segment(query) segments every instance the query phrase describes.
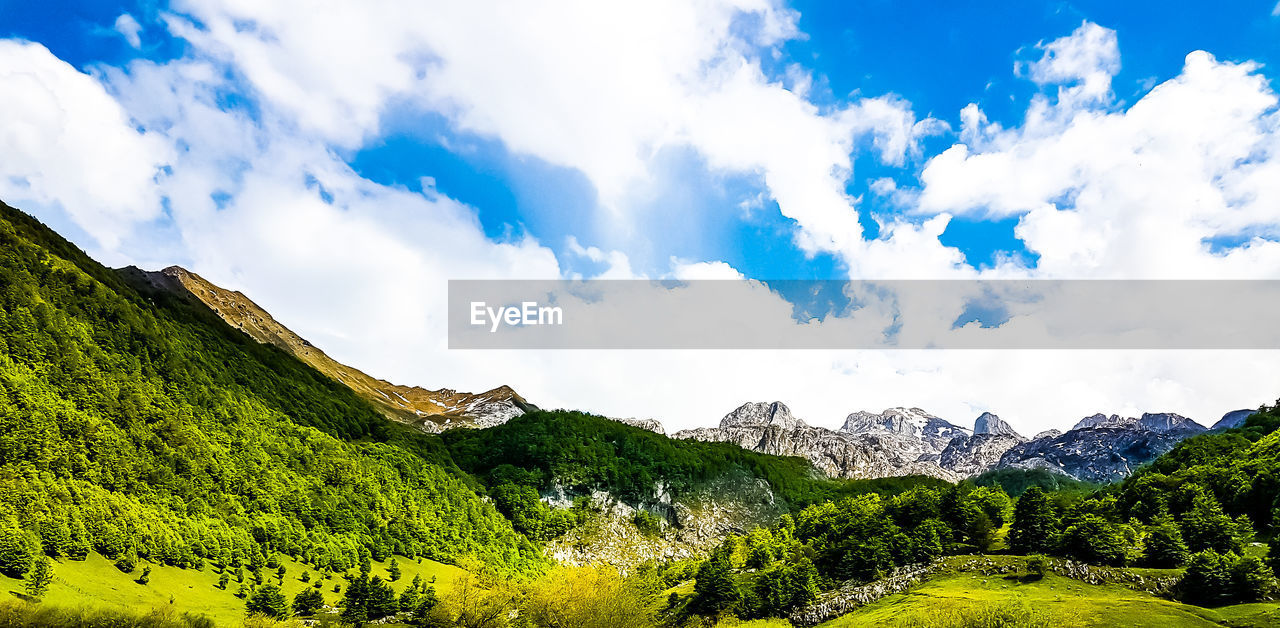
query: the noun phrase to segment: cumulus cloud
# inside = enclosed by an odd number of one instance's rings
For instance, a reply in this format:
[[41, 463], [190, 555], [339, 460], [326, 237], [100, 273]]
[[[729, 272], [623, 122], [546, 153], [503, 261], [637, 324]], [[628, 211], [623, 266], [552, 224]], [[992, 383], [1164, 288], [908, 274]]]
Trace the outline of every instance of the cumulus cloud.
[[0, 106], [0, 119], [5, 120], [0, 135], [0, 197], [15, 205], [27, 204], [63, 211], [108, 249], [113, 247], [139, 223], [152, 219], [162, 211], [156, 183], [173, 153], [168, 145], [153, 134], [135, 130], [129, 116], [96, 80], [57, 58], [41, 44], [0, 39]]
[[[336, 3], [319, 10], [311, 3], [252, 3], [227, 1], [176, 3], [177, 10], [196, 19], [170, 18], [175, 33], [233, 62], [266, 98], [292, 115], [299, 125], [348, 146], [377, 131], [381, 115], [391, 106], [409, 106], [444, 113], [460, 129], [501, 139], [509, 149], [583, 172], [593, 184], [605, 208], [617, 218], [640, 210], [636, 191], [653, 185], [652, 160], [665, 147], [693, 147], [714, 170], [758, 175], [784, 215], [797, 223], [796, 243], [808, 254], [833, 253], [874, 274], [895, 273], [901, 269], [871, 268], [861, 257], [866, 249], [853, 198], [845, 193], [856, 142], [864, 137], [885, 164], [902, 165], [906, 157], [917, 155], [919, 138], [945, 130], [945, 124], [931, 119], [917, 120], [908, 102], [891, 95], [859, 98], [831, 110], [820, 109], [806, 99], [812, 76], [794, 64], [778, 80], [766, 75], [758, 58], [797, 36], [795, 13], [771, 0], [664, 1], [625, 4], [567, 1], [550, 4], [494, 6], [485, 2], [455, 3], [382, 2], [378, 11]], [[626, 230], [627, 219], [605, 221]]]
[[[1266, 402], [1275, 358], [1271, 353], [1087, 352], [445, 352], [445, 283], [448, 278], [555, 278], [566, 274], [549, 249], [533, 239], [486, 239], [473, 209], [430, 189], [421, 194], [361, 179], [338, 155], [374, 137], [390, 107], [441, 111], [459, 128], [498, 138], [513, 150], [583, 171], [615, 212], [623, 212], [656, 151], [673, 146], [694, 148], [712, 170], [756, 174], [798, 229], [797, 241], [806, 252], [836, 252], [856, 277], [973, 277], [960, 252], [938, 242], [953, 214], [1021, 215], [1018, 233], [1040, 257], [1044, 273], [1061, 275], [1234, 273], [1271, 268], [1272, 245], [1264, 237], [1223, 254], [1202, 248], [1205, 234], [1264, 232], [1277, 205], [1274, 96], [1253, 67], [1192, 54], [1183, 72], [1123, 112], [1105, 94], [1118, 64], [1114, 35], [1086, 23], [1065, 41], [1050, 42], [1027, 76], [1058, 92], [1035, 99], [1023, 125], [1007, 129], [989, 122], [976, 104], [961, 113], [961, 144], [929, 161], [919, 191], [882, 182], [875, 193], [919, 203], [923, 216], [881, 217], [881, 238], [866, 240], [847, 192], [854, 151], [869, 145], [883, 165], [906, 166], [918, 155], [919, 138], [944, 130], [896, 96], [856, 97], [834, 107], [819, 107], [806, 99], [812, 75], [793, 65], [782, 80], [767, 76], [758, 59], [797, 34], [795, 14], [765, 1], [647, 4], [613, 13], [597, 2], [496, 10], [480, 3], [293, 4], [228, 1], [176, 4], [168, 27], [192, 44], [185, 58], [85, 75], [33, 44], [0, 41], [0, 82], [5, 129], [0, 138], [0, 194], [13, 203], [59, 207], [112, 250], [140, 224], [165, 214], [172, 230], [123, 252], [147, 266], [180, 261], [228, 288], [243, 290], [284, 322], [341, 360], [398, 382], [476, 390], [511, 383], [541, 406], [582, 408], [620, 416], [651, 415], [676, 428], [709, 424], [743, 401], [782, 399], [813, 423], [836, 426], [849, 411], [918, 404], [963, 424], [984, 410], [997, 411], [1025, 431], [1065, 425], [1091, 412], [1179, 411], [1209, 422], [1228, 407]], [[600, 265], [605, 276], [636, 277], [626, 253], [572, 241], [568, 253]], [[671, 276], [684, 279], [740, 276], [724, 262], [672, 259]], [[766, 290], [754, 293], [753, 306], [789, 317], [792, 305]], [[153, 257], [169, 236], [181, 242], [181, 259]], [[254, 104], [253, 112], [225, 107], [225, 93], [238, 93]]]
[[[1032, 77], [1048, 82], [1081, 80], [1053, 101], [1041, 96], [1032, 100], [1023, 126], [1006, 130], [990, 123], [975, 104], [962, 111], [961, 141], [929, 161], [922, 174], [917, 210], [924, 213], [989, 216], [1021, 216], [1015, 233], [1040, 257], [1034, 273], [1060, 277], [1224, 278], [1275, 277], [1280, 274], [1280, 248], [1276, 209], [1280, 200], [1280, 124], [1276, 95], [1254, 63], [1221, 62], [1205, 51], [1190, 52], [1180, 75], [1157, 86], [1126, 110], [1115, 110], [1103, 104], [1109, 97], [1098, 91], [1117, 67], [1114, 33], [1087, 23], [1071, 35], [1046, 45], [1044, 57], [1033, 65]], [[1225, 247], [1217, 245], [1224, 238], [1244, 244]]]

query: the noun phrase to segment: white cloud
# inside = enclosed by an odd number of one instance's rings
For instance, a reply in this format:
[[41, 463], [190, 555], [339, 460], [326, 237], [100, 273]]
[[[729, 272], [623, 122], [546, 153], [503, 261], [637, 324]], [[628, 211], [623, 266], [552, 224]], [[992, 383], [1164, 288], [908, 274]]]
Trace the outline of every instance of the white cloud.
[[95, 79], [78, 71], [36, 43], [0, 40], [0, 115], [5, 124], [0, 131], [0, 196], [12, 205], [28, 204], [61, 209], [108, 249], [115, 246], [137, 223], [153, 219], [161, 210], [155, 182], [172, 153], [154, 134], [135, 131], [127, 114]]
[[123, 13], [115, 20], [114, 25], [115, 30], [120, 33], [131, 46], [136, 49], [141, 48], [141, 42], [140, 35], [142, 28], [135, 18], [127, 13]]
[[[1061, 93], [1057, 103], [1038, 97], [1030, 104], [1023, 127], [1006, 129], [990, 124], [974, 104], [962, 111], [962, 141], [929, 161], [923, 173], [917, 209], [921, 212], [1021, 217], [1015, 233], [1040, 257], [1035, 273], [1048, 276], [1156, 278], [1273, 277], [1280, 275], [1280, 244], [1261, 237], [1280, 235], [1280, 124], [1276, 95], [1254, 64], [1219, 62], [1206, 52], [1191, 52], [1180, 75], [1155, 87], [1127, 110], [1115, 111], [1103, 104], [1111, 97], [1088, 86], [1106, 84], [1116, 67], [1114, 34], [1087, 23], [1069, 37], [1050, 43], [1032, 75], [1048, 80], [1080, 79], [1088, 97]], [[1208, 244], [1211, 239], [1256, 234], [1243, 246], [1219, 252]]]
[[1086, 21], [1070, 35], [1039, 46], [1045, 52], [1040, 60], [1030, 63], [1028, 67], [1030, 78], [1039, 85], [1052, 85], [1071, 84], [1060, 91], [1062, 97], [1091, 99], [1095, 100], [1107, 97], [1110, 93], [1111, 79], [1120, 70], [1120, 55], [1115, 31]]
[[679, 280], [739, 280], [746, 279], [744, 275], [727, 263], [722, 261], [698, 262], [690, 262], [672, 258], [671, 263], [672, 269], [672, 277]]
[[[405, 100], [445, 112], [461, 127], [497, 137], [515, 150], [582, 170], [622, 212], [655, 151], [664, 146], [693, 146], [714, 170], [759, 173], [785, 214], [798, 222], [806, 251], [839, 251], [856, 276], [927, 277], [973, 275], [958, 252], [937, 242], [951, 216], [985, 211], [1025, 217], [1018, 230], [1053, 274], [1189, 274], [1269, 268], [1271, 245], [1262, 242], [1215, 262], [1199, 249], [1199, 236], [1274, 222], [1276, 163], [1274, 97], [1252, 68], [1193, 54], [1184, 73], [1124, 112], [1113, 112], [1095, 87], [1114, 73], [1106, 37], [1082, 26], [1087, 45], [1062, 45], [1038, 72], [1045, 83], [1086, 91], [1091, 98], [1039, 98], [1018, 129], [990, 124], [975, 105], [961, 114], [962, 145], [931, 161], [919, 193], [881, 184], [878, 193], [918, 202], [933, 215], [922, 221], [881, 218], [884, 238], [866, 242], [845, 188], [855, 147], [869, 143], [884, 164], [907, 164], [920, 136], [938, 131], [939, 122], [917, 120], [908, 103], [894, 97], [862, 98], [829, 110], [805, 100], [810, 76], [792, 67], [782, 83], [766, 77], [752, 56], [795, 34], [795, 15], [766, 4], [667, 4], [607, 15], [598, 3], [503, 11], [468, 3], [423, 8], [415, 4], [293, 6], [232, 1], [186, 6], [209, 30], [172, 18], [172, 28], [195, 44], [188, 59], [103, 71], [108, 90], [36, 46], [2, 42], [0, 85], [24, 98], [0, 103], [6, 119], [0, 186], [21, 180], [32, 203], [60, 205], [108, 248], [129, 234], [128, 225], [157, 217], [165, 194], [186, 260], [151, 258], [168, 241], [154, 240], [126, 252], [151, 267], [179, 260], [226, 287], [243, 290], [284, 322], [340, 359], [397, 382], [475, 390], [508, 383], [542, 406], [581, 408], [619, 416], [652, 415], [676, 428], [710, 424], [743, 401], [781, 399], [811, 422], [835, 427], [849, 411], [917, 404], [964, 425], [983, 410], [997, 411], [1025, 432], [1066, 425], [1091, 412], [1177, 411], [1207, 422], [1233, 407], [1257, 405], [1275, 394], [1273, 352], [989, 352], [447, 351], [444, 345], [445, 281], [450, 278], [549, 278], [563, 273], [550, 251], [529, 238], [498, 243], [485, 237], [472, 209], [428, 189], [425, 195], [361, 180], [332, 149], [357, 146], [376, 131], [387, 108]], [[219, 110], [227, 74], [248, 76], [260, 97], [258, 116]], [[627, 254], [574, 241], [569, 251], [605, 266], [608, 276], [635, 277]], [[674, 260], [672, 277], [736, 277], [728, 263]], [[760, 290], [754, 307], [790, 314], [790, 303]], [[76, 124], [49, 123], [60, 107], [75, 114]], [[756, 29], [734, 27], [744, 15], [757, 17]], [[1214, 170], [1243, 154], [1249, 158], [1234, 168]], [[161, 164], [172, 164], [172, 174], [154, 179]]]
[[663, 147], [692, 147], [716, 170], [759, 175], [784, 215], [798, 222], [797, 244], [808, 253], [832, 252], [869, 273], [898, 273], [899, 269], [872, 268], [859, 259], [866, 246], [852, 199], [844, 192], [857, 139], [866, 138], [885, 164], [901, 165], [907, 156], [917, 154], [918, 138], [946, 129], [938, 120], [917, 120], [908, 103], [893, 96], [858, 98], [843, 107], [823, 111], [805, 99], [813, 77], [793, 64], [779, 81], [765, 75], [757, 58], [796, 36], [796, 15], [771, 0], [665, 1], [626, 4], [573, 1], [534, 5], [517, 4], [384, 2], [376, 9], [343, 4], [222, 2], [179, 2], [178, 9], [194, 16], [203, 27], [179, 18], [170, 19], [174, 32], [234, 62], [262, 94], [306, 129], [348, 146], [377, 131], [380, 117], [392, 103], [443, 112], [460, 129], [499, 138], [509, 149], [582, 171], [596, 187], [619, 242], [632, 235], [628, 213], [640, 211], [637, 192], [663, 183], [651, 180], [651, 161]]

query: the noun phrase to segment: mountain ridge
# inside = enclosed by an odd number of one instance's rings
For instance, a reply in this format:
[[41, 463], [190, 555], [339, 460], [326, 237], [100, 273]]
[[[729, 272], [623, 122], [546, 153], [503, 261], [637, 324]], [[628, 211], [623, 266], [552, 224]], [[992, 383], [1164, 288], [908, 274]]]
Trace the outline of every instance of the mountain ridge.
[[337, 361], [307, 340], [276, 320], [272, 315], [241, 292], [224, 289], [197, 274], [179, 266], [170, 266], [158, 271], [149, 271], [129, 266], [116, 271], [126, 282], [143, 291], [162, 291], [207, 307], [229, 325], [261, 343], [274, 345], [350, 388], [394, 421], [409, 424], [429, 432], [436, 432], [455, 427], [486, 427], [499, 424], [535, 407], [509, 386], [503, 385], [481, 393], [459, 392], [449, 388], [431, 390], [420, 387], [394, 384]]

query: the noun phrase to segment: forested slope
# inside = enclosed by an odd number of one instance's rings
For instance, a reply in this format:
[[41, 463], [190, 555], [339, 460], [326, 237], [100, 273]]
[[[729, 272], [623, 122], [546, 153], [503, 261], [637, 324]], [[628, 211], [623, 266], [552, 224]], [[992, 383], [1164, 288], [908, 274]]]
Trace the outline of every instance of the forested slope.
[[523, 571], [542, 563], [538, 551], [456, 473], [435, 439], [398, 431], [351, 391], [269, 345], [262, 345], [226, 325], [212, 313], [178, 300], [144, 296], [36, 220], [0, 204], [0, 545], [38, 544], [49, 554], [77, 558], [93, 550], [118, 561], [145, 560], [195, 567], [205, 562], [259, 565], [271, 551], [297, 555], [322, 568], [346, 569], [365, 555], [424, 555], [452, 562], [470, 555], [501, 569]]

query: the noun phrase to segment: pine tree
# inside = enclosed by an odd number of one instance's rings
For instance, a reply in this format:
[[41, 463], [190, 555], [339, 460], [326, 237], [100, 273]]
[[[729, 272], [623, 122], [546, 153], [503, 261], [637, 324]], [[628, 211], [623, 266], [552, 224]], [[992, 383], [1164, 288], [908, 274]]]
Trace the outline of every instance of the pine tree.
[[219, 578], [218, 584], [218, 588], [222, 590], [226, 590], [230, 579], [228, 573], [224, 571]]
[[306, 588], [296, 595], [293, 602], [293, 610], [296, 615], [301, 616], [312, 615], [324, 605], [324, 601], [323, 596], [319, 590], [312, 588]]
[[47, 590], [53, 579], [53, 571], [50, 559], [46, 555], [42, 555], [34, 561], [31, 568], [26, 575], [26, 582], [25, 586], [27, 594], [31, 597], [38, 599], [42, 597]]
[[392, 557], [388, 567], [389, 580], [393, 582], [399, 580], [402, 574], [401, 569], [396, 559]]
[[10, 521], [0, 521], [0, 574], [15, 578], [22, 578], [30, 567], [33, 559], [33, 553], [24, 532], [14, 523]]
[[248, 615], [260, 614], [276, 619], [284, 619], [289, 616], [289, 605], [280, 589], [274, 585], [268, 584], [260, 588], [249, 597], [246, 606]]
[[726, 540], [723, 544], [714, 550], [711, 555], [699, 568], [695, 577], [695, 604], [701, 614], [708, 615], [716, 615], [738, 603], [741, 598], [741, 594], [733, 577], [731, 559], [733, 549], [731, 540]]

